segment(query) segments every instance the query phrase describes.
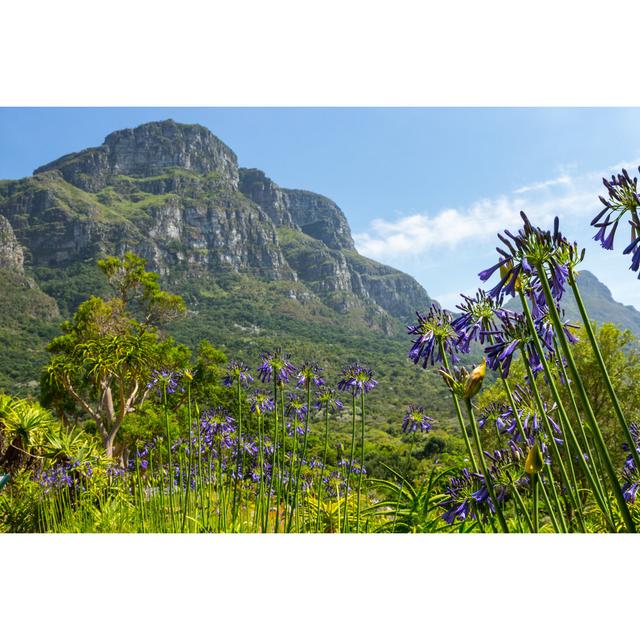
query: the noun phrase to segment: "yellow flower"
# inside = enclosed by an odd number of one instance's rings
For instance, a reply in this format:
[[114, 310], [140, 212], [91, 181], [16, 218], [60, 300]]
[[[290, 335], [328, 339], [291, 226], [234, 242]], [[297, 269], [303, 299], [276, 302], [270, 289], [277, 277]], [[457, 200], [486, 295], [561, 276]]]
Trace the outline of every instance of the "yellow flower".
[[465, 381], [464, 396], [468, 400], [479, 392], [485, 376], [486, 370], [486, 360], [483, 360], [483, 362], [474, 368]]
[[542, 470], [544, 463], [543, 458], [537, 443], [535, 443], [533, 447], [529, 449], [525, 463], [525, 472], [530, 475], [534, 475], [538, 474]]

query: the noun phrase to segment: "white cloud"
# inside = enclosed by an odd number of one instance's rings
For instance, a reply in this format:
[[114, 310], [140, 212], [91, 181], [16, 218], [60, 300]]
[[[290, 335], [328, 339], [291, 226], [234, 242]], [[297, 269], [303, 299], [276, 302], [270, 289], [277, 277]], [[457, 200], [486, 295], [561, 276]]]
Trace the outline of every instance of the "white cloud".
[[563, 175], [558, 178], [535, 183], [521, 187], [521, 188], [514, 190], [514, 194], [519, 194], [528, 192], [547, 188], [553, 186], [564, 184], [570, 184], [571, 178], [567, 175]]
[[638, 160], [602, 170], [571, 176], [564, 169], [560, 176], [521, 187], [511, 193], [479, 200], [464, 208], [448, 208], [434, 214], [426, 213], [414, 213], [392, 219], [377, 218], [372, 221], [369, 231], [354, 234], [355, 244], [361, 253], [376, 259], [392, 261], [397, 264], [413, 256], [419, 256], [428, 250], [438, 248], [452, 249], [462, 243], [484, 243], [506, 228], [514, 229], [521, 226], [519, 212], [524, 209], [534, 224], [548, 225], [557, 214], [564, 224], [570, 218], [584, 217], [587, 225], [598, 209], [597, 195], [602, 192], [601, 177], [611, 171], [617, 171], [623, 166], [634, 166]]

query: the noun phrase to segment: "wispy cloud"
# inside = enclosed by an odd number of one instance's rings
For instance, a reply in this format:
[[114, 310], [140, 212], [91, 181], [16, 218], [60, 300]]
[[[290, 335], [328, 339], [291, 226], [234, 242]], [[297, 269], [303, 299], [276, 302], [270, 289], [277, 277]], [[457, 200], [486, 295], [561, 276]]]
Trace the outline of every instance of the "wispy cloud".
[[372, 221], [370, 230], [354, 235], [358, 250], [365, 255], [382, 260], [391, 260], [397, 263], [399, 258], [418, 256], [430, 249], [439, 248], [452, 249], [462, 243], [476, 242], [481, 243], [494, 238], [497, 233], [505, 229], [520, 226], [519, 212], [524, 209], [536, 224], [547, 225], [558, 214], [564, 222], [570, 217], [583, 216], [586, 220], [591, 218], [597, 207], [597, 194], [602, 191], [601, 177], [611, 171], [617, 171], [622, 167], [637, 164], [638, 160], [578, 175], [571, 175], [564, 170], [560, 176], [521, 187], [508, 194], [503, 194], [496, 197], [481, 199], [464, 208], [448, 208], [432, 214], [420, 212], [397, 217], [393, 219], [377, 218]]
[[567, 185], [571, 183], [571, 179], [568, 175], [564, 175], [557, 178], [539, 182], [524, 186], [514, 190], [513, 194], [520, 194], [547, 188], [559, 185]]

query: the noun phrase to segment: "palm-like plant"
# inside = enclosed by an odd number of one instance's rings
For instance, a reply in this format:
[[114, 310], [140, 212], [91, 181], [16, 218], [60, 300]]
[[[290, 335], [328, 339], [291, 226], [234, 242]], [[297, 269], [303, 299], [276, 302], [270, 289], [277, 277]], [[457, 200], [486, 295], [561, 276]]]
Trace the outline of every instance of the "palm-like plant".
[[14, 472], [21, 468], [33, 467], [37, 461], [42, 459], [40, 453], [47, 433], [58, 426], [56, 421], [48, 411], [42, 408], [39, 404], [19, 399], [13, 399], [2, 396], [0, 403], [0, 445], [2, 452], [0, 456], [0, 468], [10, 472]]
[[451, 470], [438, 471], [435, 466], [428, 477], [419, 484], [413, 484], [396, 471], [384, 465], [397, 481], [381, 479], [375, 481], [374, 485], [385, 497], [364, 512], [386, 520], [375, 528], [376, 532], [418, 533], [434, 532], [441, 527], [442, 521], [436, 512], [436, 507], [446, 496], [438, 492], [441, 479], [450, 474]]

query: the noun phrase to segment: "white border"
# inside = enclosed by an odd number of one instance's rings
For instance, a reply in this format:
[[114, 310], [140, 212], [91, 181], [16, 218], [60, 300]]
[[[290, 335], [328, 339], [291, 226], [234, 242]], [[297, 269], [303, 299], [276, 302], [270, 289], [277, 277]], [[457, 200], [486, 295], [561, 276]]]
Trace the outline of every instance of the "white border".
[[[109, 2], [11, 0], [2, 7], [0, 104], [6, 106], [45, 105], [155, 106], [314, 105], [593, 105], [638, 105], [637, 46], [638, 3], [622, 0], [610, 5], [540, 0], [536, 3], [458, 0], [454, 3], [415, 1], [386, 2], [273, 0], [220, 2], [117, 0]], [[415, 636], [492, 638], [617, 637], [632, 629], [638, 569], [636, 537], [624, 536], [513, 536], [191, 537], [153, 536], [0, 536], [2, 637], [12, 637], [177, 638], [225, 634], [235, 638], [386, 638]]]

